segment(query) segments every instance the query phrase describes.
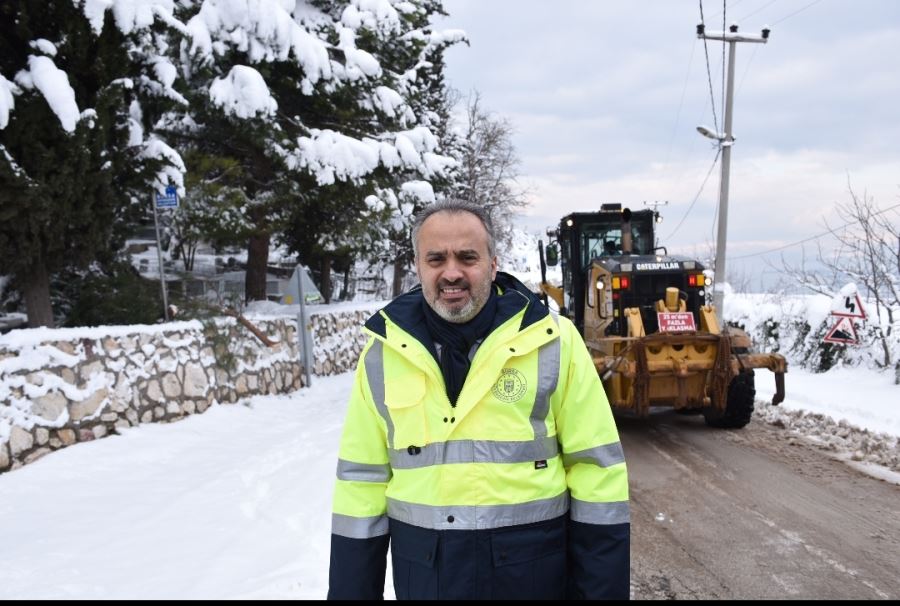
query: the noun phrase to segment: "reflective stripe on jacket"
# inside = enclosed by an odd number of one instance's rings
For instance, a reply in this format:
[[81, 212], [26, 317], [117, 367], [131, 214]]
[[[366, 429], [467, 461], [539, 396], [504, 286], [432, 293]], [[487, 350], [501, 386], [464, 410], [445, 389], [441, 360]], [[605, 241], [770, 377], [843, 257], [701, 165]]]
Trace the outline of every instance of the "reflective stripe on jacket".
[[[455, 408], [449, 403], [438, 364], [420, 327], [393, 308], [417, 293], [408, 293], [387, 307], [368, 327], [371, 337], [362, 354], [350, 400], [340, 449], [334, 498], [331, 597], [378, 597], [383, 590], [384, 565], [360, 562], [359, 569], [347, 562], [355, 548], [361, 554], [390, 533], [394, 557], [409, 550], [397, 541], [423, 531], [459, 538], [458, 531], [503, 532], [507, 538], [521, 526], [537, 537], [533, 527], [568, 514], [572, 523], [602, 532], [613, 530], [620, 548], [623, 544], [627, 587], [627, 527], [629, 519], [626, 465], [611, 412], [590, 356], [570, 320], [554, 317], [516, 281], [504, 299], [505, 318], [478, 347]], [[608, 574], [594, 569], [602, 565], [621, 574], [623, 562], [609, 563], [602, 558], [584, 568], [586, 574]], [[383, 584], [377, 595], [367, 595], [378, 583], [379, 574]], [[343, 575], [334, 550], [344, 553]], [[508, 277], [498, 273], [498, 283], [510, 285]], [[613, 557], [622, 560], [622, 549], [612, 550]], [[390, 528], [405, 528], [400, 536]]]

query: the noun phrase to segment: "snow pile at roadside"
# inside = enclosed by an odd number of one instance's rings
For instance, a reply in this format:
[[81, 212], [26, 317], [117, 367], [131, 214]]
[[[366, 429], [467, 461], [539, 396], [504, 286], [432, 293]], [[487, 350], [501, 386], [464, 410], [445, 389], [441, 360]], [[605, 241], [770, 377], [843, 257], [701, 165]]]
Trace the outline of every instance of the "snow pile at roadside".
[[[840, 455], [839, 458], [865, 464], [879, 465], [900, 474], [900, 445], [896, 436], [855, 427], [843, 419], [837, 421], [828, 415], [807, 410], [794, 410], [757, 401], [755, 413], [768, 424], [787, 430], [791, 434], [805, 439], [821, 449]], [[866, 472], [876, 476], [881, 475], [870, 468]]]

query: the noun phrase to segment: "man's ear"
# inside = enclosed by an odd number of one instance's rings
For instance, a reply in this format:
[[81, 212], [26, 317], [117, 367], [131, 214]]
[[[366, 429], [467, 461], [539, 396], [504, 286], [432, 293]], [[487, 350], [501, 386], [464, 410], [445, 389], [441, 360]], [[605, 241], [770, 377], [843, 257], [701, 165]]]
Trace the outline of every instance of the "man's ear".
[[492, 258], [491, 265], [491, 271], [492, 281], [496, 280], [496, 276], [498, 269], [498, 258], [499, 257], [495, 256]]

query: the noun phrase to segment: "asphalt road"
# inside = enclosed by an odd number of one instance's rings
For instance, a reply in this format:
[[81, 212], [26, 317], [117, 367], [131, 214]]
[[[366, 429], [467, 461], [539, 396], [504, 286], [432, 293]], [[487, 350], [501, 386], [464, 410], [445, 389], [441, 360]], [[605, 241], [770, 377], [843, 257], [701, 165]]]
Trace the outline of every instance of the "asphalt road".
[[632, 527], [632, 598], [640, 599], [900, 599], [900, 486], [867, 475], [755, 418], [744, 430], [708, 429], [701, 416], [683, 416], [664, 410], [655, 412], [647, 419], [621, 417], [617, 419], [630, 476]]

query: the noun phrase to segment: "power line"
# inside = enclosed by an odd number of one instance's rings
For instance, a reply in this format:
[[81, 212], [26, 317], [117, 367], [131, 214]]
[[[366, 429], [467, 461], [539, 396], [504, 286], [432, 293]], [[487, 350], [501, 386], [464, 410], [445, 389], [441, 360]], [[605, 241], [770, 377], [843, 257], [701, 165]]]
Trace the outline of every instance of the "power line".
[[748, 61], [744, 72], [738, 85], [737, 92], [739, 93], [742, 88], [743, 81], [744, 81], [749, 71], [751, 65], [759, 48], [758, 46], [754, 46], [753, 51]]
[[[814, 1], [778, 20], [771, 24], [773, 26], [806, 10], [822, 0], [814, 0]], [[770, 1], [742, 17], [739, 21], [743, 21], [755, 15], [762, 11], [766, 8], [776, 3], [779, 0], [770, 0]]]
[[[715, 130], [718, 134], [719, 130], [716, 112], [714, 94], [711, 77], [708, 48], [706, 38], [704, 38], [704, 48], [710, 95]], [[702, 0], [699, 0], [699, 5], [701, 21], [701, 25], [705, 25], [703, 13], [703, 9]], [[723, 71], [724, 69], [724, 63], [723, 65]]]
[[748, 14], [741, 18], [741, 22], [752, 16], [755, 15], [779, 0], [772, 0], [765, 4]]
[[688, 66], [676, 116], [675, 123], [672, 130], [664, 164], [667, 164], [671, 153], [672, 144], [676, 134], [679, 122], [686, 90], [688, 86], [691, 67], [696, 46], [695, 44], [691, 46], [691, 54], [689, 58]]
[[[742, 2], [744, 0], [734, 0], [736, 1], [732, 2], [732, 8], [733, 8]], [[717, 17], [719, 13], [715, 13], [710, 17], [711, 19]]]
[[673, 237], [690, 213], [696, 202], [699, 198], [716, 164], [721, 153], [722, 147], [718, 145], [717, 151], [709, 170], [691, 204], [678, 224], [673, 231], [669, 234], [665, 240], [668, 241]]
[[[718, 214], [721, 201], [721, 189], [719, 198], [715, 207], [714, 213], [711, 225], [710, 238], [711, 242], [716, 240], [715, 233], [718, 221]], [[714, 248], [715, 253], [716, 252]]]
[[[837, 230], [845, 228], [849, 226], [860, 222], [860, 220], [855, 220], [816, 235], [785, 245], [759, 252], [736, 256], [732, 259], [740, 259], [763, 255], [782, 250], [805, 243], [806, 242], [817, 239], [830, 234]], [[876, 216], [894, 209], [900, 207], [900, 203], [877, 212], [873, 213], [868, 216]]]
[[[727, 48], [725, 40], [723, 38], [722, 43], [721, 74], [721, 106], [724, 115], [726, 88], [725, 82], [726, 78], [726, 48]], [[722, 31], [723, 33], [727, 31], [726, 27], [727, 15], [727, 0], [723, 0], [722, 25]], [[724, 116], [723, 117], [723, 123], [724, 121]]]
[[816, 4], [822, 0], [815, 0], [798, 10], [774, 22], [772, 26], [776, 25], [806, 10]]

